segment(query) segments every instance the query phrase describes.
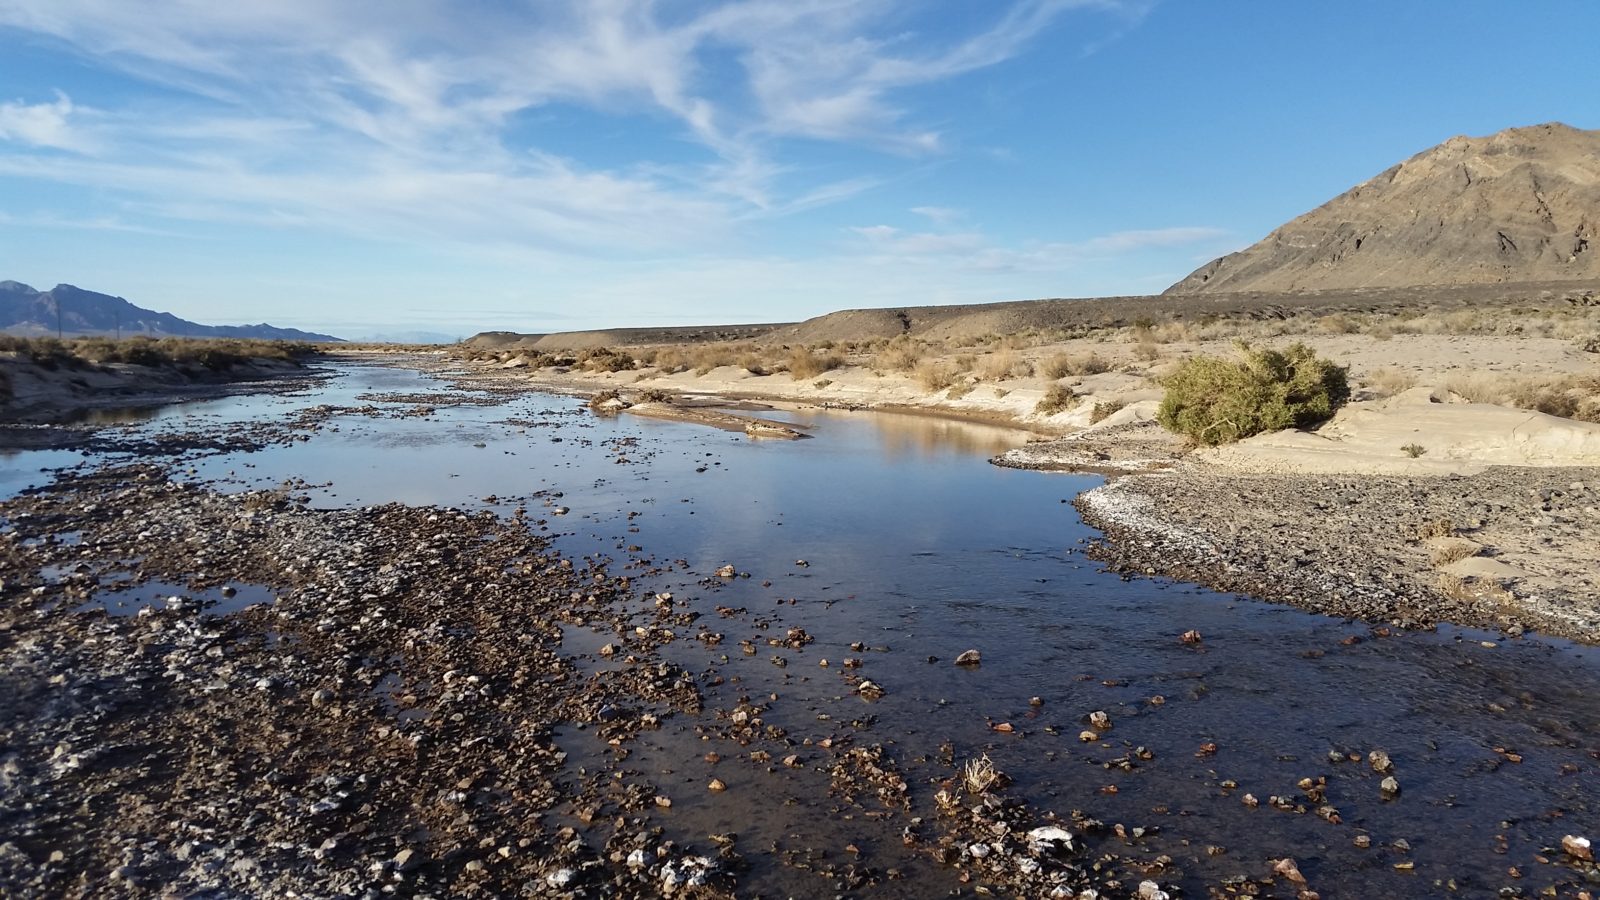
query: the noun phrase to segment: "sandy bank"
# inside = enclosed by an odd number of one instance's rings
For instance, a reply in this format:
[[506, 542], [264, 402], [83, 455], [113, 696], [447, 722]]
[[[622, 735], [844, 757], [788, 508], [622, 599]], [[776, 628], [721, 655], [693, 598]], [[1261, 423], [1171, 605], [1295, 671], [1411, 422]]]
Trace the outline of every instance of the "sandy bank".
[[264, 382], [279, 382], [307, 372], [302, 364], [274, 359], [259, 359], [218, 369], [184, 365], [151, 366], [123, 364], [42, 365], [16, 353], [0, 353], [0, 416], [0, 424], [36, 424], [68, 421], [91, 410], [119, 407], [150, 405], [202, 398], [240, 390], [261, 390]]

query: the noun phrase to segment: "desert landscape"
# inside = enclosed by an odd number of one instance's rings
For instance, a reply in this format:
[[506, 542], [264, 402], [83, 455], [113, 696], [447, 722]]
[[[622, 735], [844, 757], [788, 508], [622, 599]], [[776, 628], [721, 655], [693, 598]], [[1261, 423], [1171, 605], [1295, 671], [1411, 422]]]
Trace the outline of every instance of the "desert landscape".
[[[0, 45], [37, 84], [0, 103], [0, 177], [22, 199], [0, 215], [18, 277], [127, 278], [129, 296], [0, 282], [0, 898], [993, 898], [1076, 900], [1600, 897], [1600, 132], [1555, 121], [1505, 128], [1504, 115], [1567, 105], [1466, 61], [1435, 20], [1386, 23], [1402, 52], [1304, 6], [1259, 11], [1296, 40], [1253, 41], [1235, 17], [1166, 3], [1014, 4], [931, 13], [903, 4], [605, 4], [542, 8], [245, 9], [166, 16], [23, 2], [0, 10]], [[1383, 126], [1374, 98], [1283, 72], [1328, 39], [1360, 78], [1384, 79], [1403, 115]], [[1393, 162], [1440, 122], [1487, 120], [1499, 123]], [[1457, 29], [1524, 28], [1488, 7], [1461, 10]], [[1106, 296], [995, 300], [1075, 284]]]

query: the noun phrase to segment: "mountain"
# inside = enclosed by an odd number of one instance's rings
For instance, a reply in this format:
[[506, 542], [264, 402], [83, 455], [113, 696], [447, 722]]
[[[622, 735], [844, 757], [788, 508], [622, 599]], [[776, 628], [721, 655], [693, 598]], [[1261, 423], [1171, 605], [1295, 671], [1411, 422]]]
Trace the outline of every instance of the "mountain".
[[59, 329], [64, 336], [103, 335], [147, 335], [157, 337], [194, 337], [333, 342], [341, 339], [327, 335], [267, 325], [213, 326], [194, 323], [168, 313], [152, 311], [135, 305], [124, 299], [63, 284], [43, 293], [17, 281], [0, 281], [0, 332], [32, 336], [55, 335]]
[[1272, 232], [1258, 244], [1208, 263], [1166, 291], [1170, 294], [1259, 291], [1274, 292], [1430, 285], [1576, 281], [1600, 282], [1600, 133], [1553, 123], [1506, 130], [1485, 138], [1454, 137], [1395, 166]]

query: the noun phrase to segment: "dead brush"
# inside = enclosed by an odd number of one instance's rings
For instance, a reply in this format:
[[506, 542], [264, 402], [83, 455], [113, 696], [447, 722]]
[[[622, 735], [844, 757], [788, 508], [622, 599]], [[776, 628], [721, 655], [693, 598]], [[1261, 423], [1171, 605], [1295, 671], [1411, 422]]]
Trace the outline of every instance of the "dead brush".
[[1462, 560], [1474, 557], [1480, 554], [1482, 547], [1467, 541], [1463, 540], [1442, 545], [1430, 551], [1430, 564], [1435, 568], [1440, 568]]
[[980, 757], [966, 762], [963, 771], [963, 784], [969, 794], [980, 795], [994, 788], [1003, 787], [1008, 780], [1006, 776], [998, 770], [988, 755], [984, 754]]

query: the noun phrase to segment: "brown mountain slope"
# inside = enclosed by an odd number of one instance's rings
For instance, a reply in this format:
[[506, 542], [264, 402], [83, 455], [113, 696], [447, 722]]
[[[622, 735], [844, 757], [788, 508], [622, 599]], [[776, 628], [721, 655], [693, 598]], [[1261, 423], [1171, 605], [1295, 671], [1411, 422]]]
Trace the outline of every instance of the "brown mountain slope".
[[1600, 280], [1600, 133], [1555, 123], [1505, 130], [1485, 138], [1456, 137], [1413, 157], [1285, 225], [1251, 247], [1210, 262], [1167, 290], [1168, 294], [1256, 291], [1272, 292], [1428, 285]]

